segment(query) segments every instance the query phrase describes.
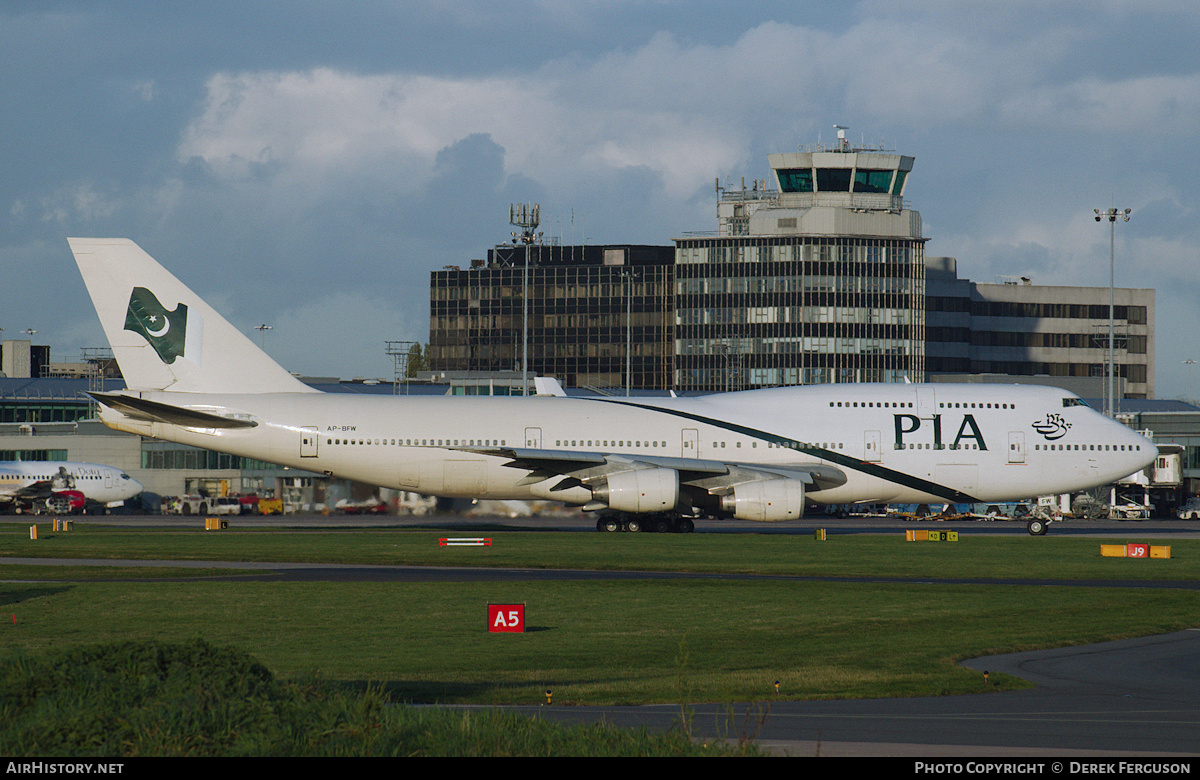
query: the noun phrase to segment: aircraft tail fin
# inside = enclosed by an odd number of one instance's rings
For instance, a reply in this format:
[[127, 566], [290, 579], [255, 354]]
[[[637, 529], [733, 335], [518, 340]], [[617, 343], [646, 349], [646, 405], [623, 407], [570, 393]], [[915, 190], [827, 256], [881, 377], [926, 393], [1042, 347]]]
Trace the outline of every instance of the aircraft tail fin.
[[69, 238], [69, 244], [129, 389], [216, 393], [317, 392], [294, 377], [132, 241], [127, 239]]

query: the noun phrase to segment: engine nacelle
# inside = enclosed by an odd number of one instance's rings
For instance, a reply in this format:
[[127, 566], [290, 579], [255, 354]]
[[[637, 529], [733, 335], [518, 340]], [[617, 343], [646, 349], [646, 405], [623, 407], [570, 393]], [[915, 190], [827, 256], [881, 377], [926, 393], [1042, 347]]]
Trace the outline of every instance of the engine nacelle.
[[679, 474], [675, 469], [654, 468], [625, 471], [608, 475], [604, 484], [593, 489], [593, 499], [606, 503], [609, 508], [618, 511], [637, 513], [668, 511], [674, 509], [679, 499]]
[[734, 491], [722, 497], [721, 507], [738, 519], [766, 522], [770, 522], [797, 519], [803, 516], [805, 507], [804, 490], [804, 483], [796, 480], [782, 478], [741, 484], [735, 487]]

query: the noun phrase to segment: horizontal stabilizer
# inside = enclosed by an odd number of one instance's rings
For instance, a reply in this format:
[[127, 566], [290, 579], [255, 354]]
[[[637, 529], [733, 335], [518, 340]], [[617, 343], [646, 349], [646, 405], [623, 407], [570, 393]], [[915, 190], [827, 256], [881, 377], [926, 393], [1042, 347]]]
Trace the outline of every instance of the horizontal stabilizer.
[[92, 392], [88, 394], [102, 405], [120, 412], [134, 419], [197, 428], [249, 428], [257, 426], [257, 421], [227, 417], [120, 394]]

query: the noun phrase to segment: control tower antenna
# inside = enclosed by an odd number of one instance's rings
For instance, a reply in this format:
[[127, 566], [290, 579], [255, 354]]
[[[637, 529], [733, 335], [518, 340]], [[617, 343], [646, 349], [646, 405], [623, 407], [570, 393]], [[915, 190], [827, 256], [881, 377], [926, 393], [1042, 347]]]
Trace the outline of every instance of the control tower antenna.
[[834, 127], [837, 131], [838, 145], [838, 151], [847, 152], [850, 150], [849, 142], [846, 136], [846, 131], [849, 127], [835, 124]]

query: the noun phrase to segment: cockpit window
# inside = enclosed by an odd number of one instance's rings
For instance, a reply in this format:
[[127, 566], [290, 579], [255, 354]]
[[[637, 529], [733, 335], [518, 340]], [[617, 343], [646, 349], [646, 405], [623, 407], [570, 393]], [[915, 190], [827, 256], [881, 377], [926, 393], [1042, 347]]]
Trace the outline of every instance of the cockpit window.
[[1076, 397], [1074, 398], [1062, 398], [1063, 408], [1078, 406], [1089, 406], [1081, 399]]

